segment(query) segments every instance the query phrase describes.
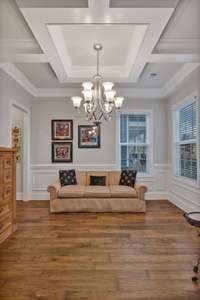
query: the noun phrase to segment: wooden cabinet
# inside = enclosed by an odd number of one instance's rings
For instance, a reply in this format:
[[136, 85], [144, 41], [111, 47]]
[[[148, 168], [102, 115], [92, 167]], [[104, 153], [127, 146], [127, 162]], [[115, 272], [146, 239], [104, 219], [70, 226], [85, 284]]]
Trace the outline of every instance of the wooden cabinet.
[[16, 227], [16, 165], [15, 150], [11, 148], [0, 148], [0, 243], [4, 241], [11, 233], [15, 231]]

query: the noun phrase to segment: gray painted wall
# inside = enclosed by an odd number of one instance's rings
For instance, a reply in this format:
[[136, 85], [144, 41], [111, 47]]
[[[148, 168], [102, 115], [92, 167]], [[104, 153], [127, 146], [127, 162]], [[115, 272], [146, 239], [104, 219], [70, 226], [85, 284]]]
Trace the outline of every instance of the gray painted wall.
[[34, 98], [26, 91], [15, 81], [2, 70], [0, 68], [0, 146], [5, 147], [10, 147], [10, 136], [11, 116], [10, 101], [11, 99], [16, 101], [20, 104], [29, 109], [31, 105], [31, 100]]
[[[116, 118], [114, 118], [108, 122], [103, 122], [101, 126], [101, 149], [78, 149], [78, 124], [87, 124], [83, 115], [78, 115], [74, 109], [70, 100], [68, 99], [38, 99], [32, 102], [31, 110], [32, 114], [31, 155], [31, 164], [51, 164], [51, 119], [74, 119], [74, 138], [73, 142], [74, 148], [74, 158], [73, 162], [76, 164], [115, 164], [116, 160]], [[163, 164], [167, 162], [167, 146], [166, 142], [167, 130], [167, 119], [166, 114], [167, 106], [167, 102], [159, 99], [155, 100], [149, 99], [126, 99], [123, 108], [132, 110], [136, 109], [147, 110], [152, 109], [153, 113], [153, 133], [154, 163], [159, 163]]]
[[[192, 93], [196, 91], [198, 96], [199, 96], [198, 100], [199, 102], [199, 112], [200, 112], [200, 67], [197, 69], [178, 86], [168, 98], [167, 104], [167, 108], [168, 128], [168, 162], [172, 164], [172, 141], [173, 143], [172, 128], [173, 123], [172, 120], [172, 114], [173, 106], [179, 102], [190, 96]], [[200, 113], [199, 113], [199, 117], [200, 117]]]
[[74, 128], [73, 149], [73, 163], [88, 164], [86, 163], [95, 164], [110, 164], [115, 163], [115, 122], [114, 118], [110, 123], [103, 122], [101, 129], [101, 149], [78, 149], [77, 145], [78, 143], [78, 125], [83, 124], [88, 124], [84, 117], [85, 116], [78, 115], [74, 109], [71, 101], [67, 99], [65, 100], [57, 99], [53, 99], [47, 100], [43, 99], [41, 100], [37, 100], [32, 103], [32, 121], [31, 158], [31, 164], [51, 164], [51, 119], [73, 119], [74, 123], [73, 130]]
[[[174, 176], [173, 165], [172, 157], [173, 157], [172, 149], [173, 137], [173, 123], [172, 116], [174, 105], [184, 100], [190, 100], [190, 95], [196, 92], [198, 99], [198, 106], [199, 119], [200, 117], [200, 67], [195, 71], [178, 86], [176, 91], [168, 97], [168, 112], [167, 110], [168, 118], [168, 161], [171, 165], [168, 176], [168, 182], [167, 184], [168, 188], [169, 198], [173, 203], [181, 208], [186, 211], [200, 211], [200, 189], [198, 184], [195, 185], [190, 183], [188, 180], [181, 179]], [[200, 133], [200, 118], [199, 121], [199, 129]], [[200, 145], [198, 145], [199, 150]]]

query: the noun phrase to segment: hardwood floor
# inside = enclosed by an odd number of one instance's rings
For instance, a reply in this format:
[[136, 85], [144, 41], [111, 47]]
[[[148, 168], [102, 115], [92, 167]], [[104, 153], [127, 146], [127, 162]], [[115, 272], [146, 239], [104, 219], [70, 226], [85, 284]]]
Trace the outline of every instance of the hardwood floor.
[[182, 216], [182, 212], [166, 201], [147, 201], [147, 214], [95, 214], [91, 213], [65, 214], [49, 214], [48, 201], [32, 201], [25, 203], [17, 202], [17, 216], [18, 230], [6, 241], [0, 247], [0, 300], [22, 300], [37, 299], [44, 300], [48, 299], [57, 300], [151, 300], [200, 300], [200, 283], [193, 284], [191, 280], [192, 272], [192, 264], [200, 253], [200, 240], [195, 229], [188, 224]]

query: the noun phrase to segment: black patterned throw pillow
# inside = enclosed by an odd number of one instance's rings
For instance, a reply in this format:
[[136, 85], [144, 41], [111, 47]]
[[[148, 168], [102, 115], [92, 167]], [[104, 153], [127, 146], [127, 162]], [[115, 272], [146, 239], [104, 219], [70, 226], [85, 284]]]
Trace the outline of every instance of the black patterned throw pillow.
[[135, 170], [122, 170], [121, 173], [119, 184], [120, 185], [122, 185], [134, 187], [136, 179], [137, 171]]
[[76, 185], [77, 183], [75, 170], [73, 169], [69, 170], [59, 170], [59, 175], [61, 186], [72, 185]]

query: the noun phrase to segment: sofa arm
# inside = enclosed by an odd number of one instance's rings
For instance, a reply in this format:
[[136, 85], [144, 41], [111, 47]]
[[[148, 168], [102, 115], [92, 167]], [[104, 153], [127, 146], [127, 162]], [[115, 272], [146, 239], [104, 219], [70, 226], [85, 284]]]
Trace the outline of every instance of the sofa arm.
[[57, 179], [57, 180], [48, 186], [47, 190], [50, 194], [50, 200], [56, 199], [58, 194], [59, 189], [60, 191], [61, 185], [59, 179]]
[[148, 190], [147, 186], [141, 183], [139, 183], [137, 182], [134, 187], [135, 188], [139, 199], [144, 200], [144, 195]]

